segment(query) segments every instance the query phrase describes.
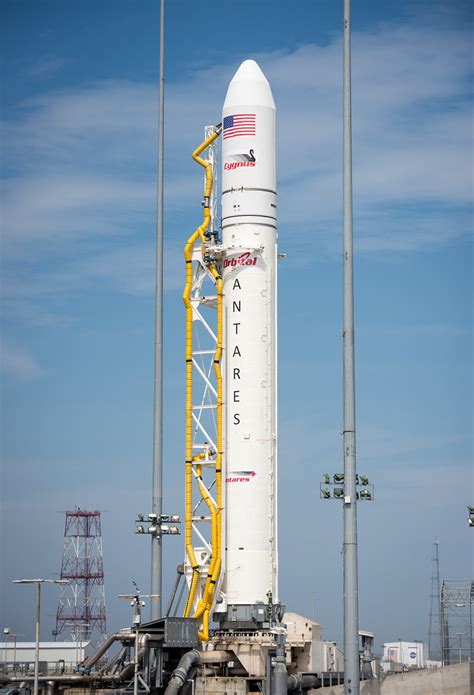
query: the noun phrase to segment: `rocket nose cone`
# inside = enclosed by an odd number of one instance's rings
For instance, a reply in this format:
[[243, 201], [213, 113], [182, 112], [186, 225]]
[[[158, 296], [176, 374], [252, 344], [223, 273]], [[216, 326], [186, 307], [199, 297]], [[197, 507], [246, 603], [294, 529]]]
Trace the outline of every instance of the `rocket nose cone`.
[[231, 81], [229, 85], [224, 105], [224, 109], [240, 105], [253, 105], [264, 106], [275, 108], [275, 105], [269, 83], [258, 64], [253, 60], [248, 59], [242, 62]]
[[248, 59], [243, 61], [234, 75], [233, 80], [259, 80], [266, 81], [265, 76], [260, 67], [253, 59]]

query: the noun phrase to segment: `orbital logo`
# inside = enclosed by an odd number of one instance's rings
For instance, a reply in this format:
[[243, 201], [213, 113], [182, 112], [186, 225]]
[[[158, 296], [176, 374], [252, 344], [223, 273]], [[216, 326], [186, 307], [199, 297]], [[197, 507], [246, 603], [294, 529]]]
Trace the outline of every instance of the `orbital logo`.
[[225, 259], [223, 265], [224, 269], [231, 267], [233, 268], [239, 266], [255, 266], [257, 261], [257, 257], [251, 257], [251, 252], [246, 252], [235, 258], [229, 259]]
[[228, 155], [224, 164], [224, 170], [231, 170], [236, 169], [242, 167], [255, 167], [257, 161], [255, 155], [254, 150], [250, 149], [248, 154], [246, 153], [240, 153]]
[[242, 470], [244, 471], [231, 471], [226, 479], [226, 483], [233, 483], [250, 482], [252, 478], [256, 476], [256, 471], [248, 471]]

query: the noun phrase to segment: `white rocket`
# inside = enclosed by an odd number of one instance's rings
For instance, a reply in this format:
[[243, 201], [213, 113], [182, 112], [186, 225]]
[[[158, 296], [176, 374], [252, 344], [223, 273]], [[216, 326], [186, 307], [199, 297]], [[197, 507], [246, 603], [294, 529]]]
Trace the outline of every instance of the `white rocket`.
[[263, 620], [254, 604], [278, 601], [277, 501], [277, 403], [276, 399], [277, 249], [275, 130], [275, 105], [269, 84], [256, 61], [246, 60], [240, 66], [229, 85], [223, 109], [222, 132], [222, 261], [224, 304], [224, 327], [225, 479], [224, 578], [222, 589], [227, 605], [227, 620]]

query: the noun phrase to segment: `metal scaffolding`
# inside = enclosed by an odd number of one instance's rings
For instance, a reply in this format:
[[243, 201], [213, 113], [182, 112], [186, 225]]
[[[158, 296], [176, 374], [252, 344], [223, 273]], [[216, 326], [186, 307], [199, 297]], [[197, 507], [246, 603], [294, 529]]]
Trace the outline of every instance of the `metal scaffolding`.
[[[193, 611], [201, 601], [214, 550], [211, 543], [212, 519], [210, 507], [217, 509], [215, 474], [218, 448], [217, 441], [217, 416], [218, 394], [214, 366], [217, 340], [216, 313], [217, 306], [216, 283], [205, 257], [208, 252], [216, 254], [220, 251], [216, 245], [218, 232], [217, 203], [217, 143], [213, 142], [207, 148], [205, 154], [212, 167], [213, 184], [209, 204], [210, 211], [209, 244], [204, 251], [199, 243], [195, 245], [192, 256], [193, 277], [190, 299], [193, 313], [192, 394], [193, 459], [191, 465], [193, 486], [189, 491], [192, 496], [192, 544], [199, 569], [199, 580], [193, 603]], [[187, 554], [184, 566], [187, 583], [191, 585], [194, 570]], [[215, 131], [214, 126], [205, 126], [205, 140]], [[219, 594], [223, 577], [222, 571], [216, 586], [215, 597]]]
[[443, 665], [447, 665], [472, 660], [473, 656], [473, 625], [472, 621], [474, 592], [474, 582], [470, 580], [445, 580], [442, 585], [441, 594], [441, 619], [442, 641], [442, 657]]

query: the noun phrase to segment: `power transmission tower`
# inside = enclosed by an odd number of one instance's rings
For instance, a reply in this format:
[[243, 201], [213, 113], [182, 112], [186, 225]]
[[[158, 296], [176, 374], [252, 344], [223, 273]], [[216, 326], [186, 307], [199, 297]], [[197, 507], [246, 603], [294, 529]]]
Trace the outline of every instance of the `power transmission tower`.
[[77, 508], [73, 511], [67, 511], [65, 521], [64, 544], [60, 579], [66, 579], [70, 583], [62, 585], [58, 603], [56, 619], [56, 632], [59, 637], [68, 627], [74, 640], [89, 641], [94, 638], [104, 638], [106, 634], [106, 623], [104, 577], [100, 511], [85, 511]]
[[430, 613], [429, 620], [429, 658], [441, 660], [442, 653], [441, 636], [440, 605], [440, 584], [439, 561], [439, 541], [436, 539], [433, 544], [431, 587]]

